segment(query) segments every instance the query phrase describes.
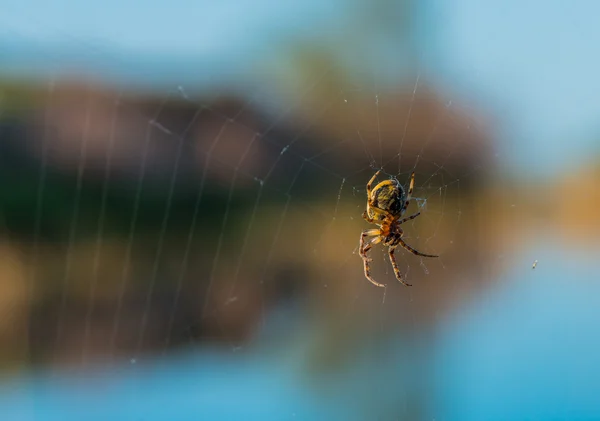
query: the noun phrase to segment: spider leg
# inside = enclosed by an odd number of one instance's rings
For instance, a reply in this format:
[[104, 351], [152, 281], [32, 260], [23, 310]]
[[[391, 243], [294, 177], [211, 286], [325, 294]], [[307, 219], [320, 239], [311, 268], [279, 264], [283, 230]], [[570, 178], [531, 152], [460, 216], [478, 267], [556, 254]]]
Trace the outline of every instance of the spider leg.
[[414, 170], [411, 175], [410, 184], [409, 182], [409, 187], [406, 198], [403, 208], [403, 212], [408, 208], [412, 195], [414, 187], [415, 177], [415, 175]]
[[[389, 216], [389, 212], [387, 212], [381, 209], [371, 205], [369, 205], [369, 208], [373, 214], [378, 215], [382, 215], [384, 216], [383, 220]], [[367, 210], [365, 210], [362, 216], [366, 221], [370, 223], [374, 223], [375, 221], [374, 219], [369, 217], [368, 214]]]
[[371, 230], [366, 230], [361, 233], [359, 251], [360, 256], [365, 260], [372, 261], [367, 256], [367, 252], [371, 249], [373, 245], [378, 243], [382, 240], [378, 237], [371, 240], [365, 245], [365, 238], [371, 236], [380, 236], [382, 232], [378, 229], [369, 229]]
[[372, 186], [375, 181], [377, 177], [381, 172], [382, 171], [381, 169], [377, 171], [368, 182], [366, 187], [368, 196], [370, 196], [371, 190], [372, 190]]
[[396, 277], [399, 282], [406, 286], [412, 286], [412, 284], [408, 284], [408, 283], [404, 281], [402, 274], [401, 274], [396, 261], [394, 253], [395, 249], [394, 247], [390, 247], [389, 250], [389, 257]]
[[404, 218], [398, 221], [398, 224], [402, 224], [406, 222], [416, 218], [417, 217], [422, 213], [420, 211], [414, 214]]
[[[372, 283], [372, 284], [376, 286], [385, 288], [385, 285], [378, 282], [374, 280], [370, 274], [370, 267], [369, 263], [371, 259], [365, 259], [363, 260], [364, 266], [364, 272], [366, 279]], [[375, 241], [376, 244], [380, 241]]]
[[[376, 229], [368, 230], [362, 232], [361, 236], [360, 247], [360, 254], [363, 259], [365, 277], [374, 285], [380, 287], [384, 287], [386, 286], [377, 282], [371, 277], [370, 272], [370, 267], [369, 263], [372, 259], [367, 256], [367, 252], [371, 249], [373, 245], [377, 244], [382, 241], [380, 236], [380, 230]], [[364, 239], [369, 236], [373, 236], [376, 235], [378, 236], [370, 240], [365, 246]]]
[[422, 253], [416, 250], [407, 244], [402, 238], [398, 238], [398, 241], [401, 246], [413, 254], [418, 256], [435, 258], [440, 257], [437, 255], [431, 255]]

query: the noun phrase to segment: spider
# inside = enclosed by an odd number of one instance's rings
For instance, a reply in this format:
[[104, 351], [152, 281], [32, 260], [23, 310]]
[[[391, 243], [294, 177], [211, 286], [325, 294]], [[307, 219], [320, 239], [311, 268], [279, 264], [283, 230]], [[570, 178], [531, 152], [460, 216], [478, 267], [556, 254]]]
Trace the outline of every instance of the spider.
[[[377, 229], [364, 230], [361, 234], [360, 241], [360, 255], [363, 260], [365, 277], [373, 284], [379, 287], [385, 287], [385, 285], [377, 282], [371, 277], [369, 263], [373, 260], [366, 255], [373, 245], [380, 243], [388, 247], [389, 256], [396, 278], [406, 286], [412, 286], [404, 281], [396, 262], [394, 251], [399, 246], [418, 256], [435, 258], [440, 256], [421, 253], [410, 246], [403, 240], [403, 231], [400, 225], [419, 216], [420, 212], [402, 218], [409, 205], [414, 185], [415, 173], [412, 173], [407, 194], [396, 178], [382, 181], [373, 188], [372, 186], [381, 170], [375, 173], [366, 186], [367, 192], [367, 207], [362, 216], [367, 222], [377, 225]], [[366, 237], [374, 237], [366, 242]]]

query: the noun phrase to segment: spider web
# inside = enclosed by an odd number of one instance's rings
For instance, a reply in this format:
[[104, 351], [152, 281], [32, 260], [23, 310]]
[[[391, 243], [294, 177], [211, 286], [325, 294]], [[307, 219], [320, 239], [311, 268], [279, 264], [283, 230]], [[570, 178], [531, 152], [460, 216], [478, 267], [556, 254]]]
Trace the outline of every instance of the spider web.
[[[415, 330], [438, 316], [448, 302], [439, 296], [453, 294], [469, 269], [462, 251], [472, 237], [464, 215], [476, 210], [464, 193], [475, 185], [487, 151], [471, 111], [442, 96], [425, 70], [412, 71], [396, 85], [380, 84], [377, 75], [332, 85], [337, 69], [325, 64], [306, 74], [289, 91], [279, 92], [267, 83], [244, 91], [209, 93], [179, 84], [154, 93], [111, 84], [65, 84], [56, 79], [40, 94], [43, 113], [37, 113], [28, 148], [36, 164], [30, 173], [36, 200], [28, 251], [30, 295], [37, 297], [31, 316], [29, 353], [32, 361], [86, 367], [104, 360], [112, 364], [135, 363], [146, 357], [221, 344], [225, 354], [290, 336], [285, 331], [294, 325], [327, 348], [322, 332], [343, 331], [331, 341], [343, 342], [353, 329], [358, 337], [375, 338], [390, 330]], [[370, 227], [361, 217], [366, 201], [366, 182], [381, 168], [380, 180], [394, 176], [406, 187], [412, 171], [416, 173], [414, 194], [407, 215], [420, 211], [422, 215], [404, 225], [406, 241], [419, 251], [441, 255], [438, 259], [419, 258], [399, 248], [396, 255], [401, 272], [413, 288], [405, 288], [396, 281], [384, 247], [373, 247], [372, 277], [388, 286], [377, 289], [365, 279], [358, 249], [360, 231]], [[9, 208], [4, 214], [11, 240], [22, 235]]]

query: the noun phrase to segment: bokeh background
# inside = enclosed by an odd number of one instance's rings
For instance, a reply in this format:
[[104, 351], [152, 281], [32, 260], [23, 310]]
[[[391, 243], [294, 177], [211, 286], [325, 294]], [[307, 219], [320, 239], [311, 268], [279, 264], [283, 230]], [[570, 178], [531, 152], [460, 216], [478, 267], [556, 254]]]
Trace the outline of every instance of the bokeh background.
[[[600, 79], [598, 5], [592, 2], [385, 0], [166, 2], [1, 1], [0, 27], [0, 414], [9, 420], [184, 420], [188, 419], [417, 420], [600, 420], [600, 286], [595, 264], [600, 252], [600, 146], [598, 128]], [[417, 178], [412, 210], [423, 214], [405, 227], [408, 242], [421, 251], [441, 255], [433, 261], [397, 252], [400, 268], [413, 287], [399, 285], [380, 247], [373, 250], [373, 275], [388, 287], [378, 289], [366, 281], [357, 251], [368, 179], [379, 169], [405, 183], [414, 169]]]

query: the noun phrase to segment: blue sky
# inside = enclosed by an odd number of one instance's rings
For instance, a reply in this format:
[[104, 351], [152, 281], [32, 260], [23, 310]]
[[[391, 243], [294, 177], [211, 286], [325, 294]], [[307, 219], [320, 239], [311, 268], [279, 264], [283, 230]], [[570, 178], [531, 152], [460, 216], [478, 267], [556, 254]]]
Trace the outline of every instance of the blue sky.
[[[597, 118], [600, 114], [600, 53], [600, 27], [597, 23], [600, 12], [600, 3], [589, 1], [506, 0], [502, 2], [474, 0], [429, 0], [418, 4], [414, 17], [419, 27], [412, 41], [431, 75], [439, 81], [452, 96], [467, 98], [488, 114], [496, 126], [501, 155], [508, 167], [525, 168], [542, 176], [570, 169], [585, 160], [600, 155]], [[173, 56], [195, 60], [195, 67], [159, 67], [155, 71], [175, 85], [191, 83], [186, 77], [196, 68], [204, 70], [192, 72], [198, 83], [210, 83], [229, 74], [232, 81], [244, 72], [252, 78], [251, 67], [276, 57], [278, 52], [295, 42], [329, 45], [338, 60], [361, 67], [360, 72], [382, 76], [384, 67], [398, 68], [398, 62], [410, 59], [397, 41], [403, 36], [397, 27], [404, 9], [390, 6], [364, 26], [362, 17], [374, 8], [368, 0], [307, 0], [292, 2], [265, 0], [225, 0], [218, 2], [179, 0], [160, 2], [108, 0], [94, 3], [71, 0], [2, 0], [3, 13], [0, 17], [0, 42], [17, 40], [52, 47], [67, 45], [93, 54], [100, 52], [164, 60], [165, 66]], [[366, 49], [373, 59], [352, 61], [352, 48]], [[363, 45], [346, 40], [355, 32]], [[53, 60], [53, 65], [60, 66], [60, 60]]]
[[437, 63], [445, 80], [458, 91], [465, 89], [493, 108], [505, 151], [518, 166], [531, 168], [541, 173], [556, 173], [579, 164], [593, 151], [597, 161], [600, 156], [600, 122], [600, 77], [600, 26], [598, 22], [600, 3], [591, 1], [577, 1], [507, 0], [499, 3], [476, 0], [432, 1], [432, 12], [436, 46], [430, 54], [433, 62]]

